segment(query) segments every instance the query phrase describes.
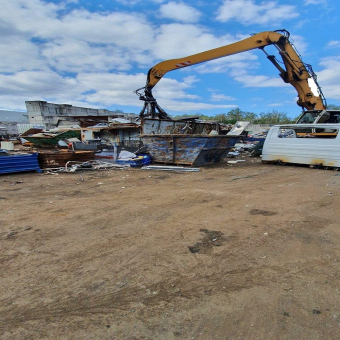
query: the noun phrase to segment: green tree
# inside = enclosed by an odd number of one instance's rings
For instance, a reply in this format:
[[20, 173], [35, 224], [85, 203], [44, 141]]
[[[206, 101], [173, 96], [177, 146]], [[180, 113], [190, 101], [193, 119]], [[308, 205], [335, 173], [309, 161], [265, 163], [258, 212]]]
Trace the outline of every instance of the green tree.
[[214, 120], [214, 117], [201, 114], [199, 114], [199, 119], [206, 121], [210, 120]]
[[327, 109], [332, 110], [340, 110], [340, 105], [333, 104], [329, 104], [328, 106], [327, 104]]
[[290, 118], [289, 118], [286, 112], [280, 112], [274, 109], [273, 110], [266, 113], [260, 113], [259, 117], [255, 120], [254, 124], [286, 124], [293, 123], [296, 121]]
[[234, 124], [238, 121], [243, 121], [245, 116], [245, 112], [244, 112], [238, 108], [236, 108], [229, 111], [226, 116], [227, 118], [227, 122], [233, 124]]
[[249, 121], [247, 122], [254, 123], [256, 121], [257, 117], [257, 115], [255, 113], [251, 112], [245, 112], [244, 115], [244, 121]]
[[226, 115], [224, 114], [219, 114], [211, 118], [219, 123], [227, 123], [228, 120]]

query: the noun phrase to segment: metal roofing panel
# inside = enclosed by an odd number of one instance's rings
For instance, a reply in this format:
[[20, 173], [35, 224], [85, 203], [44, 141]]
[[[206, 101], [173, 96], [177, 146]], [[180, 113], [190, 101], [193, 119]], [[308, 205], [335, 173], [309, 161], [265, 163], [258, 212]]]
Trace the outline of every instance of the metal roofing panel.
[[38, 154], [36, 153], [32, 153], [34, 154], [6, 156], [0, 157], [0, 174], [13, 173], [17, 172], [30, 171], [34, 171], [41, 172], [41, 170], [38, 163], [38, 158], [37, 160]]

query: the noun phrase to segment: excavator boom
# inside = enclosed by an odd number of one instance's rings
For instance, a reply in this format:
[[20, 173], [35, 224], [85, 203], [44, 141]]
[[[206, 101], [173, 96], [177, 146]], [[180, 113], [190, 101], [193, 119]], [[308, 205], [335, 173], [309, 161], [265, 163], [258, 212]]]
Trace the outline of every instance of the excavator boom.
[[[303, 108], [309, 110], [322, 110], [326, 108], [326, 103], [321, 90], [317, 83], [316, 76], [310, 65], [305, 64], [289, 39], [289, 33], [284, 29], [279, 31], [272, 31], [262, 32], [240, 41], [207, 51], [182, 58], [163, 61], [157, 64], [148, 71], [146, 86], [135, 91], [144, 102], [144, 106], [140, 114], [141, 118], [147, 116], [153, 117], [158, 116], [164, 119], [168, 118], [167, 114], [157, 103], [152, 94], [152, 89], [162, 78], [167, 73], [173, 70], [194, 65], [216, 59], [243, 52], [256, 49], [261, 49], [266, 53], [267, 57], [280, 72], [280, 75], [284, 82], [289, 83], [295, 88], [298, 94], [298, 99], [297, 104]], [[278, 50], [285, 68], [281, 67], [280, 62], [273, 56], [267, 54], [263, 47], [274, 45]], [[309, 83], [309, 79], [313, 79], [317, 87], [317, 93], [313, 93]], [[144, 94], [139, 92], [144, 89]]]

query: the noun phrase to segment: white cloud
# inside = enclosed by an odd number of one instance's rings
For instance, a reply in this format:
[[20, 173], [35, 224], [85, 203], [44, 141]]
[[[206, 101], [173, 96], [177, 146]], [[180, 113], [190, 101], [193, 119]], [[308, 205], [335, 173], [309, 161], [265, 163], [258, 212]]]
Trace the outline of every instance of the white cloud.
[[[132, 91], [145, 84], [146, 75], [141, 73], [129, 74], [123, 73], [131, 69], [133, 63], [152, 66], [155, 59], [167, 59], [175, 50], [181, 56], [220, 46], [232, 41], [232, 36], [216, 37], [203, 28], [192, 25], [174, 24], [161, 26], [158, 31], [148, 23], [143, 16], [135, 13], [92, 13], [83, 9], [69, 12], [65, 9], [66, 4], [54, 4], [36, 0], [27, 1], [21, 0], [6, 2], [0, 15], [0, 34], [0, 47], [7, 52], [0, 60], [0, 71], [5, 72], [0, 77], [0, 91], [3, 106], [16, 109], [24, 109], [24, 100], [46, 100], [56, 102], [66, 102], [77, 105], [101, 106], [122, 105], [134, 106], [141, 108], [142, 104]], [[169, 78], [163, 79], [154, 92], [156, 97], [166, 109], [175, 107], [180, 110], [202, 109], [205, 105], [196, 94], [190, 94], [190, 89], [198, 79], [190, 75], [181, 81]], [[181, 41], [177, 43], [176, 34], [185, 30], [187, 34]], [[65, 72], [71, 72], [72, 76], [64, 76]], [[206, 104], [208, 108], [213, 108], [215, 104]]]
[[198, 21], [201, 15], [199, 11], [194, 8], [183, 3], [175, 2], [171, 1], [166, 4], [162, 5], [160, 8], [160, 14], [162, 18], [172, 19], [173, 20], [188, 23], [194, 23]]
[[42, 51], [42, 55], [46, 58], [48, 65], [49, 65], [59, 70], [71, 72], [80, 72], [86, 70], [94, 71], [115, 70], [122, 71], [131, 69], [131, 64], [134, 56], [112, 45], [98, 46], [92, 46], [85, 42], [77, 40], [56, 40], [53, 42], [47, 43]]
[[270, 24], [274, 22], [276, 25], [283, 21], [287, 18], [292, 19], [299, 16], [295, 6], [287, 5], [280, 5], [277, 1], [261, 2], [258, 6], [254, 0], [225, 0], [218, 10], [217, 20], [224, 22], [232, 20], [239, 22], [246, 25], [255, 24]]
[[329, 1], [327, 0], [304, 0], [304, 5], [310, 5], [321, 4], [325, 4]]
[[168, 98], [164, 100], [160, 104], [163, 109], [169, 110], [177, 112], [191, 111], [195, 111], [217, 109], [225, 109], [234, 108], [238, 106], [236, 105], [222, 105], [210, 104], [202, 102], [190, 102], [188, 101], [184, 102], [173, 100]]
[[[96, 74], [95, 73], [78, 75], [77, 79], [82, 87], [95, 90], [95, 92], [84, 96], [84, 101], [90, 103], [102, 103], [108, 105], [116, 104], [121, 105], [125, 105], [129, 102], [129, 105], [138, 107], [141, 109], [143, 104], [133, 92], [131, 89], [137, 89], [145, 80], [145, 74], [128, 75], [124, 74]], [[237, 105], [223, 105], [209, 104], [199, 101], [199, 96], [186, 93], [187, 90], [198, 80], [194, 77], [186, 77], [180, 82], [174, 79], [164, 78], [155, 89], [154, 94], [160, 106], [164, 109], [178, 112], [185, 111], [194, 111], [207, 109], [226, 108], [234, 107]]]
[[49, 32], [44, 32], [40, 31], [41, 36], [66, 38], [64, 37], [70, 37], [86, 41], [90, 43], [105, 44], [113, 44], [118, 47], [126, 48], [132, 51], [142, 51], [146, 50], [153, 40], [154, 31], [151, 26], [144, 20], [142, 15], [135, 14], [115, 13], [91, 13], [84, 10], [70, 11], [61, 21], [56, 23], [55, 27], [51, 27]]
[[231, 70], [240, 69], [246, 69], [244, 68], [250, 69], [258, 66], [257, 59], [258, 61], [258, 57], [250, 52], [246, 52], [237, 54], [220, 58], [220, 59], [213, 60], [197, 66], [195, 66], [195, 70], [199, 73], [203, 74], [208, 73], [224, 73]]
[[186, 90], [190, 89], [195, 82], [199, 81], [195, 76], [191, 76], [185, 78], [180, 82], [174, 79], [165, 78], [156, 86], [154, 91], [155, 97], [163, 102], [169, 98], [176, 99], [199, 99], [198, 95], [194, 95], [186, 93]]
[[17, 31], [28, 36], [43, 39], [69, 39], [83, 41], [96, 44], [113, 44], [118, 47], [122, 48], [126, 48], [132, 51], [144, 51], [153, 40], [154, 32], [143, 16], [137, 13], [122, 13], [114, 12], [94, 13], [84, 10], [74, 10], [62, 16], [58, 15], [63, 8], [62, 4], [58, 6], [50, 3], [46, 3], [38, 0], [32, 0], [29, 2], [21, 0], [13, 0], [2, 5], [2, 10], [0, 13], [0, 19], [16, 28]]
[[10, 1], [6, 1], [2, 2], [1, 7], [0, 18], [9, 25], [13, 25], [17, 31], [26, 34], [41, 32], [49, 32], [51, 28], [53, 28], [57, 18], [58, 12], [65, 7], [62, 5], [55, 5], [57, 4], [43, 2], [39, 0], [30, 0], [29, 2], [24, 0], [14, 0]]
[[336, 48], [340, 47], [340, 41], [338, 40], [334, 40], [330, 41], [327, 45], [327, 47], [332, 48]]
[[40, 68], [42, 63], [44, 63], [43, 59], [40, 55], [39, 48], [34, 44], [29, 41], [23, 37], [19, 36], [12, 36], [0, 35], [0, 51], [4, 51], [4, 53], [1, 53], [0, 62], [0, 72], [4, 72], [4, 73], [20, 71], [31, 69]]
[[297, 35], [292, 34], [291, 36], [291, 40], [299, 53], [303, 54], [308, 51], [308, 46], [304, 38], [304, 37]]
[[[80, 84], [89, 91], [95, 91], [85, 96], [85, 100], [92, 103], [103, 103], [107, 105], [117, 104], [120, 105], [125, 105], [129, 102], [129, 105], [141, 107], [142, 103], [141, 102], [133, 91], [145, 83], [146, 76], [142, 73], [131, 75], [120, 73], [84, 73], [78, 75], [77, 79]], [[184, 91], [192, 86], [190, 85], [196, 80], [191, 77], [187, 77], [181, 82], [168, 78], [164, 78], [155, 89], [154, 94], [157, 100], [161, 101], [166, 98], [183, 99], [196, 99], [199, 97], [188, 94]]]
[[78, 82], [88, 91], [92, 92], [84, 95], [84, 100], [90, 103], [99, 103], [103, 105], [124, 105], [137, 106], [141, 107], [142, 105], [137, 96], [133, 91], [145, 83], [145, 75], [141, 73], [131, 75], [123, 73], [100, 73], [93, 72], [89, 73], [80, 73], [77, 77]]
[[132, 63], [136, 62], [145, 65], [151, 59], [147, 50], [152, 46], [155, 32], [150, 24], [139, 13], [93, 13], [83, 10], [75, 10], [62, 15], [60, 11], [65, 9], [65, 4], [57, 5], [36, 0], [27, 1], [21, 0], [14, 0], [4, 3], [0, 15], [0, 46], [6, 46], [6, 54], [0, 61], [0, 69], [9, 69], [14, 72], [24, 69], [34, 69], [48, 65], [53, 67], [60, 71], [77, 72], [81, 69], [94, 70], [106, 70], [110, 69], [121, 70], [126, 70], [130, 68]]
[[231, 101], [235, 100], [235, 98], [230, 96], [227, 96], [223, 94], [212, 93], [210, 99], [212, 101]]
[[156, 58], [162, 60], [173, 58], [179, 58], [201, 52], [229, 44], [235, 41], [235, 37], [229, 35], [225, 35], [221, 37], [217, 37], [210, 33], [208, 30], [196, 25], [173, 23], [175, 24], [162, 25], [156, 38], [154, 44], [154, 53]]
[[331, 99], [335, 99], [340, 100], [340, 89], [339, 85], [340, 73], [340, 57], [329, 57], [324, 59], [319, 63], [324, 69], [317, 72], [318, 79], [318, 83], [319, 83], [325, 96], [328, 100]]
[[28, 95], [36, 95], [52, 97], [52, 96], [65, 95], [68, 97], [75, 95], [80, 91], [75, 88], [79, 85], [76, 79], [69, 77], [63, 77], [49, 70], [45, 70], [43, 71], [24, 71], [14, 74], [6, 75], [0, 74], [0, 93], [5, 94], [10, 94], [14, 90], [19, 95], [26, 93]]
[[[212, 104], [202, 102], [198, 96], [189, 94], [186, 91], [191, 88], [193, 84], [199, 80], [194, 76], [190, 76], [183, 79], [183, 81], [179, 82], [177, 80], [165, 78], [159, 83], [155, 89], [154, 94], [157, 99], [158, 103], [163, 109], [177, 112], [188, 111], [197, 111], [202, 110], [234, 108], [238, 105]], [[191, 101], [193, 99], [196, 101]]]
[[[116, 0], [120, 3], [124, 5], [128, 5], [129, 6], [134, 5], [143, 1], [146, 1], [144, 0]], [[154, 3], [161, 3], [165, 1], [166, 0], [148, 0]]]
[[239, 82], [245, 87], [261, 88], [270, 87], [288, 87], [291, 86], [283, 82], [281, 78], [277, 77], [278, 78], [272, 78], [267, 76], [259, 75], [252, 75], [248, 74], [246, 70], [237, 70], [230, 73], [232, 74], [234, 79]]
[[61, 103], [81, 100], [81, 93], [84, 89], [75, 78], [63, 77], [50, 70], [41, 70], [39, 71], [24, 71], [8, 75], [0, 74], [0, 82], [1, 106], [5, 108], [20, 109], [25, 109], [25, 104], [23, 103], [27, 100], [47, 100], [61, 102]]

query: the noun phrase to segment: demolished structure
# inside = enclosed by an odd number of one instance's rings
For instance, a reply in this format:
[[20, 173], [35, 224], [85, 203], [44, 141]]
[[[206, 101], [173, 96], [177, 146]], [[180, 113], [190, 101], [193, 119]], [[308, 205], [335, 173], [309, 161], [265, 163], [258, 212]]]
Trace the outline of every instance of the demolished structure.
[[62, 126], [67, 127], [78, 125], [83, 127], [91, 125], [94, 125], [99, 122], [108, 122], [114, 118], [120, 118], [133, 119], [137, 116], [132, 113], [123, 113], [115, 111], [111, 111], [104, 109], [98, 109], [79, 107], [68, 104], [59, 104], [49, 103], [45, 101], [25, 101], [28, 117], [30, 124], [43, 124], [45, 129], [51, 129]]

